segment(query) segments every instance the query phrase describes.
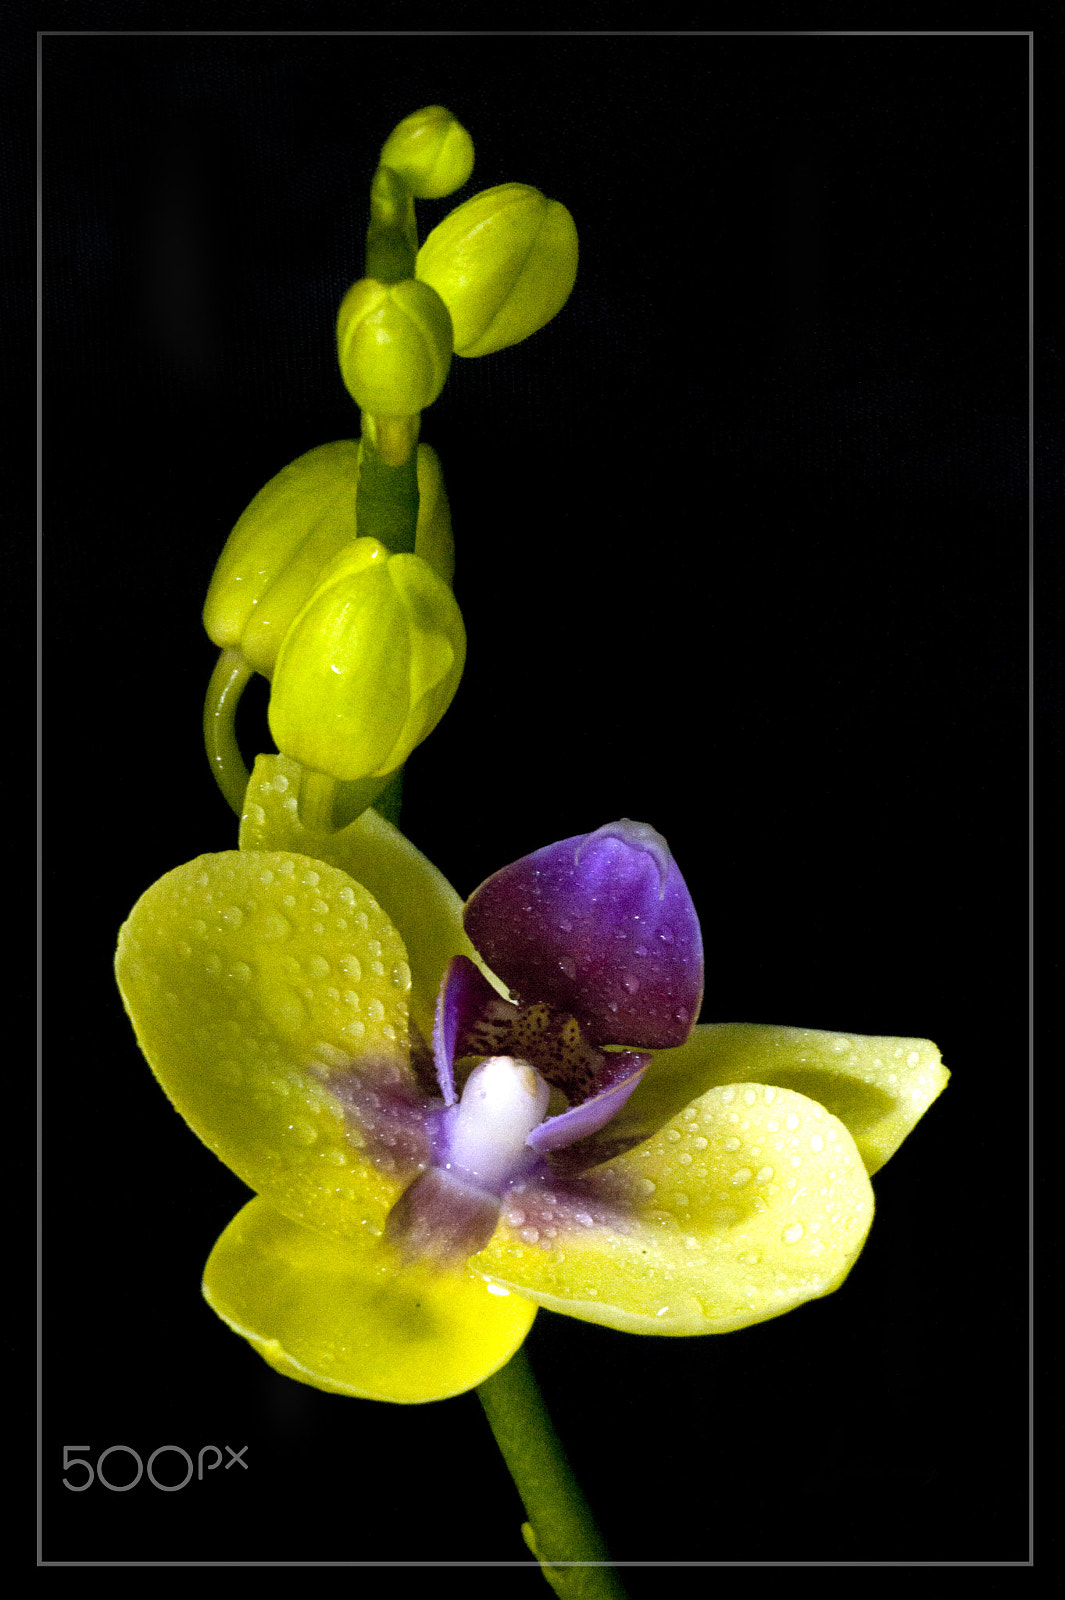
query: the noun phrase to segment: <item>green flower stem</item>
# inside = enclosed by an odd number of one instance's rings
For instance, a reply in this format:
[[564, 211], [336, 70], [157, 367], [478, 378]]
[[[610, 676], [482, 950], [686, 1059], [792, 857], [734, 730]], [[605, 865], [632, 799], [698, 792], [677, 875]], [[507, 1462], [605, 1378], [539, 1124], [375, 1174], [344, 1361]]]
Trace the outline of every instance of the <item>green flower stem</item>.
[[237, 648], [222, 649], [208, 686], [203, 713], [203, 728], [206, 751], [211, 768], [223, 796], [239, 818], [242, 814], [245, 793], [250, 774], [244, 763], [235, 737], [234, 722], [237, 704], [254, 671]]
[[387, 284], [395, 283], [414, 276], [418, 245], [413, 199], [402, 178], [392, 168], [382, 165], [377, 170], [371, 185], [369, 226], [367, 235], [365, 276]]
[[495, 1438], [523, 1502], [529, 1521], [521, 1530], [549, 1583], [564, 1600], [624, 1600], [625, 1591], [610, 1564], [605, 1546], [569, 1464], [541, 1396], [524, 1350], [520, 1349], [502, 1369], [480, 1385], [477, 1392]]
[[356, 505], [356, 525], [359, 536], [376, 538], [394, 554], [414, 552], [419, 499], [416, 460], [417, 418], [393, 420], [400, 422], [410, 422], [408, 454], [400, 465], [390, 465], [377, 447], [378, 420], [363, 412], [361, 449]]

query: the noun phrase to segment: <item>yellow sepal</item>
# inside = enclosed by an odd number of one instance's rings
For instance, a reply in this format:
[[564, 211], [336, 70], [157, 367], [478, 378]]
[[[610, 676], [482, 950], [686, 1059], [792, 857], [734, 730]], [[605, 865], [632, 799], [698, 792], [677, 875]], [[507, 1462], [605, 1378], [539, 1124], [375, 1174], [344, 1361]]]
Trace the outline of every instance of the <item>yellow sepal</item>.
[[949, 1076], [936, 1046], [926, 1039], [866, 1036], [769, 1025], [733, 1024], [698, 1025], [685, 1045], [656, 1053], [653, 1066], [610, 1128], [612, 1137], [648, 1136], [696, 1095], [714, 1086], [755, 1081], [797, 1091], [819, 1102], [842, 1121], [854, 1139], [870, 1176], [888, 1160], [947, 1084]]

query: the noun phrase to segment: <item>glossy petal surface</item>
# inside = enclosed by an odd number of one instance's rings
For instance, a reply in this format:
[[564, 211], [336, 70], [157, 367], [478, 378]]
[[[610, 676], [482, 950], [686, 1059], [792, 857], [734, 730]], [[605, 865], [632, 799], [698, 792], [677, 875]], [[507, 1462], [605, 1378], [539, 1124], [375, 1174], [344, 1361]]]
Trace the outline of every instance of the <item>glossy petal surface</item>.
[[470, 896], [464, 918], [467, 933], [489, 966], [524, 999], [541, 1001], [574, 1015], [594, 1044], [620, 1044], [652, 1049], [678, 1045], [688, 1035], [702, 1000], [703, 966], [700, 926], [686, 886], [661, 836], [645, 825], [624, 820], [589, 834], [572, 837], [530, 854], [493, 875]]
[[[200, 858], [162, 877], [138, 902], [120, 934], [115, 973], [142, 1049], [169, 1098], [205, 1143], [245, 1181], [290, 1218], [312, 1222], [339, 1237], [360, 1237], [367, 1227], [383, 1228], [386, 1213], [425, 1158], [429, 1135], [425, 1115], [411, 1099], [415, 1088], [407, 1057], [407, 1008], [410, 980], [405, 949], [396, 930], [366, 890], [329, 865], [291, 854], [227, 852]], [[380, 1101], [395, 1110], [396, 1127], [383, 1128], [376, 1119]]]
[[429, 1402], [465, 1392], [504, 1365], [525, 1339], [536, 1312], [535, 1305], [518, 1295], [494, 1292], [480, 1275], [461, 1269], [443, 1274], [421, 1266], [398, 1272], [386, 1251], [371, 1238], [341, 1242], [286, 1220], [259, 1198], [241, 1210], [215, 1245], [204, 1274], [204, 1294], [214, 1310], [279, 1372], [329, 1392], [401, 1403]]
[[867, 1036], [757, 1024], [699, 1025], [684, 1046], [656, 1054], [653, 1067], [608, 1131], [613, 1138], [645, 1138], [681, 1110], [695, 1096], [716, 1085], [755, 1081], [794, 1090], [819, 1102], [842, 1121], [855, 1141], [867, 1170], [872, 1175], [888, 1160], [947, 1084], [949, 1076], [936, 1046], [926, 1039]]
[[284, 850], [307, 855], [341, 869], [365, 887], [387, 914], [403, 938], [413, 975], [410, 1010], [425, 1039], [431, 1038], [437, 991], [451, 957], [463, 953], [486, 971], [462, 926], [462, 901], [443, 875], [405, 836], [371, 809], [346, 828], [327, 834], [308, 829], [299, 819], [301, 769], [297, 763], [282, 757], [259, 756], [247, 790], [240, 834], [241, 852]]
[[639, 1147], [570, 1183], [544, 1177], [513, 1189], [504, 1199], [504, 1222], [472, 1265], [554, 1310], [627, 1331], [679, 1335], [726, 1332], [768, 1319], [838, 1288], [857, 1257], [873, 1217], [873, 1193], [856, 1146], [842, 1123], [806, 1097], [770, 1086], [750, 1084], [711, 1089]]

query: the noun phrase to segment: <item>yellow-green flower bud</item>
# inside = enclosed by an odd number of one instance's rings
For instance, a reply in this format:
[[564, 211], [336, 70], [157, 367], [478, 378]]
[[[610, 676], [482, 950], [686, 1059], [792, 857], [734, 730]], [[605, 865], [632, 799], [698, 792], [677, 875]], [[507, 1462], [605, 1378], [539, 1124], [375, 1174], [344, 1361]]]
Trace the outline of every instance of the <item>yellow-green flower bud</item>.
[[340, 306], [337, 325], [338, 355], [344, 383], [359, 407], [372, 414], [390, 417], [414, 416], [436, 400], [446, 379], [453, 348], [451, 321], [446, 306], [433, 288], [413, 278], [389, 284], [366, 278], [351, 286]]
[[359, 453], [358, 441], [340, 440], [312, 449], [288, 465], [262, 488], [235, 524], [215, 568], [203, 612], [204, 625], [211, 640], [221, 648], [238, 647], [253, 669], [270, 678], [285, 633], [309, 596], [324, 567], [357, 536], [355, 512]]
[[[249, 666], [270, 679], [283, 638], [334, 556], [357, 538], [356, 501], [359, 467], [359, 441], [341, 440], [314, 448], [284, 468], [255, 497], [233, 528], [214, 571], [203, 613], [207, 634], [219, 648], [239, 648]], [[449, 507], [439, 457], [429, 446], [419, 445], [416, 460], [419, 498], [414, 551], [449, 585], [454, 573], [454, 551]]]
[[277, 660], [269, 709], [270, 730], [281, 753], [333, 778], [348, 781], [388, 775], [400, 767], [441, 718], [458, 687], [465, 659], [465, 634], [460, 611], [447, 584], [416, 554], [391, 555], [376, 539], [358, 539], [333, 561], [287, 634]]
[[417, 257], [417, 277], [436, 290], [452, 316], [455, 353], [469, 357], [487, 354], [523, 340], [546, 324], [562, 308], [572, 289], [577, 272], [578, 242], [574, 220], [564, 205], [547, 199], [539, 190], [522, 184], [505, 184], [482, 192], [455, 209], [429, 234]]
[[460, 188], [470, 177], [474, 162], [473, 142], [467, 130], [443, 106], [430, 106], [415, 112], [401, 121], [390, 135], [381, 151], [380, 162], [398, 173], [415, 198], [442, 198]]

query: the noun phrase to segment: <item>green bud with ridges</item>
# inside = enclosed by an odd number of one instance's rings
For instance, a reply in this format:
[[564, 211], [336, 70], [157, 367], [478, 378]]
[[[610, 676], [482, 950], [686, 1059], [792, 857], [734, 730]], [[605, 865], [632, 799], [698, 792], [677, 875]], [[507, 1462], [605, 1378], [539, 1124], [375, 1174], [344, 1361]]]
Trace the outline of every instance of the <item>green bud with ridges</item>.
[[442, 198], [452, 193], [468, 181], [474, 165], [474, 150], [471, 136], [445, 107], [429, 106], [413, 113], [398, 124], [382, 148], [380, 162], [400, 175], [412, 195], [417, 198]]
[[340, 307], [337, 324], [338, 357], [344, 384], [360, 408], [372, 414], [387, 417], [415, 416], [437, 398], [446, 379], [453, 348], [451, 320], [443, 301], [431, 286], [412, 278], [389, 284], [365, 277], [349, 289]]
[[448, 585], [416, 554], [391, 555], [376, 539], [358, 539], [332, 562], [288, 632], [277, 661], [269, 709], [270, 730], [281, 753], [337, 780], [351, 781], [387, 775], [398, 769], [444, 714], [459, 684], [465, 658], [465, 634], [460, 611]]
[[[359, 474], [359, 440], [340, 440], [314, 448], [292, 462], [264, 486], [239, 518], [215, 567], [203, 613], [207, 635], [222, 649], [238, 649], [253, 669], [270, 679], [282, 640], [332, 559], [357, 537], [356, 498]], [[416, 457], [419, 499], [414, 551], [449, 585], [454, 574], [454, 549], [448, 500], [438, 455], [431, 447], [419, 444]]]
[[578, 259], [577, 231], [571, 214], [561, 203], [549, 200], [537, 189], [522, 184], [505, 184], [482, 192], [455, 209], [431, 232], [417, 255], [417, 277], [436, 290], [452, 316], [455, 353], [469, 357], [487, 354], [527, 338], [552, 319], [566, 302], [575, 281]]

